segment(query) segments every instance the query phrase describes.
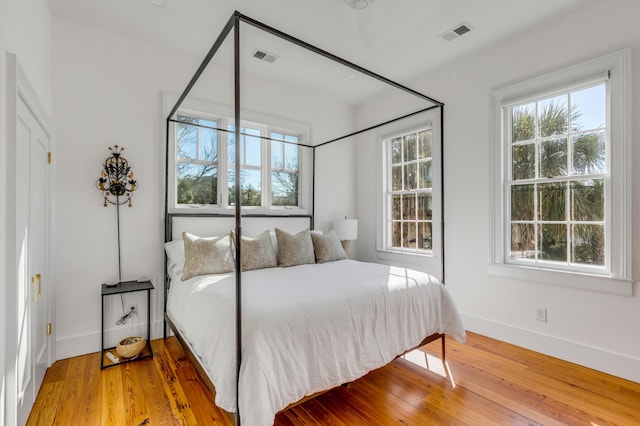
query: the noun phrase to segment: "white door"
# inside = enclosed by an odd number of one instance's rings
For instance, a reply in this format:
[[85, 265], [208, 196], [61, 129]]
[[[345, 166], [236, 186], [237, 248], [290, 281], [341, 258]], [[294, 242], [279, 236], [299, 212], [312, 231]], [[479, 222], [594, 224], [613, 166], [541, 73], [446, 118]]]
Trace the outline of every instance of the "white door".
[[48, 167], [49, 137], [30, 109], [22, 98], [18, 95], [17, 106], [16, 175], [16, 223], [18, 263], [17, 310], [17, 403], [18, 407], [17, 416], [18, 424], [24, 424], [28, 417], [41, 384], [49, 362], [47, 324], [48, 326], [48, 298], [51, 297], [47, 283], [48, 276], [49, 210]]

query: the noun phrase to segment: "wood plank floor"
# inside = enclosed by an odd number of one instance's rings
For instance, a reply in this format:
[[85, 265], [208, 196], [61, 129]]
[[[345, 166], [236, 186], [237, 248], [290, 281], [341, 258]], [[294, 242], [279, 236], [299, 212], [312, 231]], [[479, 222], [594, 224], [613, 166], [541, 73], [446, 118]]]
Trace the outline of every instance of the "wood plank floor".
[[[348, 385], [339, 387], [278, 415], [275, 425], [539, 425], [640, 425], [640, 384], [624, 380], [469, 332], [467, 344], [461, 345], [447, 338], [447, 362], [444, 366], [439, 359], [439, 343], [435, 342], [387, 365]], [[101, 370], [99, 353], [57, 361], [48, 371], [29, 419], [29, 425], [231, 425], [224, 414], [215, 407], [211, 396], [174, 338], [152, 341], [155, 358]]]

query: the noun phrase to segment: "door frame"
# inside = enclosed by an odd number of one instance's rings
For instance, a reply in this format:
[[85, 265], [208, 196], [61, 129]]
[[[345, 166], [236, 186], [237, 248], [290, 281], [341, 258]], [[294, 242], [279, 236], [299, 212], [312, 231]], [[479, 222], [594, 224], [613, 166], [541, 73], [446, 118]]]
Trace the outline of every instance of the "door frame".
[[[49, 138], [49, 148], [53, 159], [55, 159], [55, 145], [52, 122], [37, 93], [31, 84], [15, 53], [7, 52], [6, 56], [7, 72], [7, 127], [7, 160], [6, 164], [7, 190], [6, 198], [7, 206], [15, 206], [17, 198], [17, 134], [18, 104], [19, 98], [23, 100]], [[5, 369], [6, 380], [5, 389], [5, 424], [15, 424], [17, 420], [17, 379], [16, 374], [17, 338], [16, 307], [18, 271], [17, 264], [18, 258], [16, 225], [17, 221], [15, 208], [6, 207], [6, 300], [5, 321], [6, 326]], [[54, 171], [54, 161], [48, 169], [47, 202], [48, 216], [46, 226], [44, 273], [47, 277], [48, 286], [47, 307], [48, 322], [53, 323], [55, 316], [55, 269], [52, 257], [55, 238], [54, 226], [55, 218], [54, 202], [55, 198]], [[52, 327], [52, 334], [48, 336], [47, 365], [51, 365], [55, 359], [55, 327]]]

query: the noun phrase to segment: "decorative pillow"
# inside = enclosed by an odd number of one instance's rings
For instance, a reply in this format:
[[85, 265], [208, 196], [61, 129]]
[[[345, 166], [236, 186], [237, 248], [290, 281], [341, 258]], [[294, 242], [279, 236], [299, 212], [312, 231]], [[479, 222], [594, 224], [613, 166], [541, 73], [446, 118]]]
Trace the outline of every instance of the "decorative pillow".
[[279, 259], [279, 265], [283, 267], [287, 267], [305, 264], [315, 263], [315, 258], [314, 251], [309, 229], [306, 229], [296, 234], [291, 234], [277, 228], [275, 230], [278, 243]]
[[322, 263], [340, 260], [347, 259], [347, 255], [339, 239], [332, 229], [329, 233], [323, 234], [312, 232], [311, 235], [317, 263]]
[[[276, 267], [277, 265], [276, 257], [271, 240], [270, 232], [267, 230], [254, 238], [250, 238], [243, 235], [242, 238], [242, 271], [247, 271], [251, 270]], [[235, 243], [235, 232], [233, 230], [231, 234], [232, 243]]]
[[174, 277], [178, 276], [182, 274], [185, 260], [184, 240], [174, 240], [168, 242], [164, 245], [167, 256], [167, 270], [170, 277]]
[[182, 282], [194, 276], [201, 275], [214, 274], [230, 272], [234, 270], [234, 263], [230, 245], [230, 237], [228, 234], [221, 237], [205, 238], [201, 238], [183, 231], [183, 236], [185, 252], [185, 263], [182, 278]]

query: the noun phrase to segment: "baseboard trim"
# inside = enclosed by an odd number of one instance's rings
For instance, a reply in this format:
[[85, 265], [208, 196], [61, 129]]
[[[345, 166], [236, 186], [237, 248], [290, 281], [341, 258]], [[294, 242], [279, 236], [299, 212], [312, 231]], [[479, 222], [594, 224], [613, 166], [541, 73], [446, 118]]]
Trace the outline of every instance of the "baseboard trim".
[[[98, 332], [64, 338], [56, 340], [56, 349], [55, 360], [64, 359], [96, 352], [100, 352], [101, 333], [99, 330]], [[160, 320], [151, 322], [151, 339], [155, 339], [163, 337], [163, 330], [164, 322]]]
[[528, 349], [561, 359], [635, 382], [640, 384], [640, 359], [591, 346], [519, 327], [474, 315], [460, 313], [467, 330]]

